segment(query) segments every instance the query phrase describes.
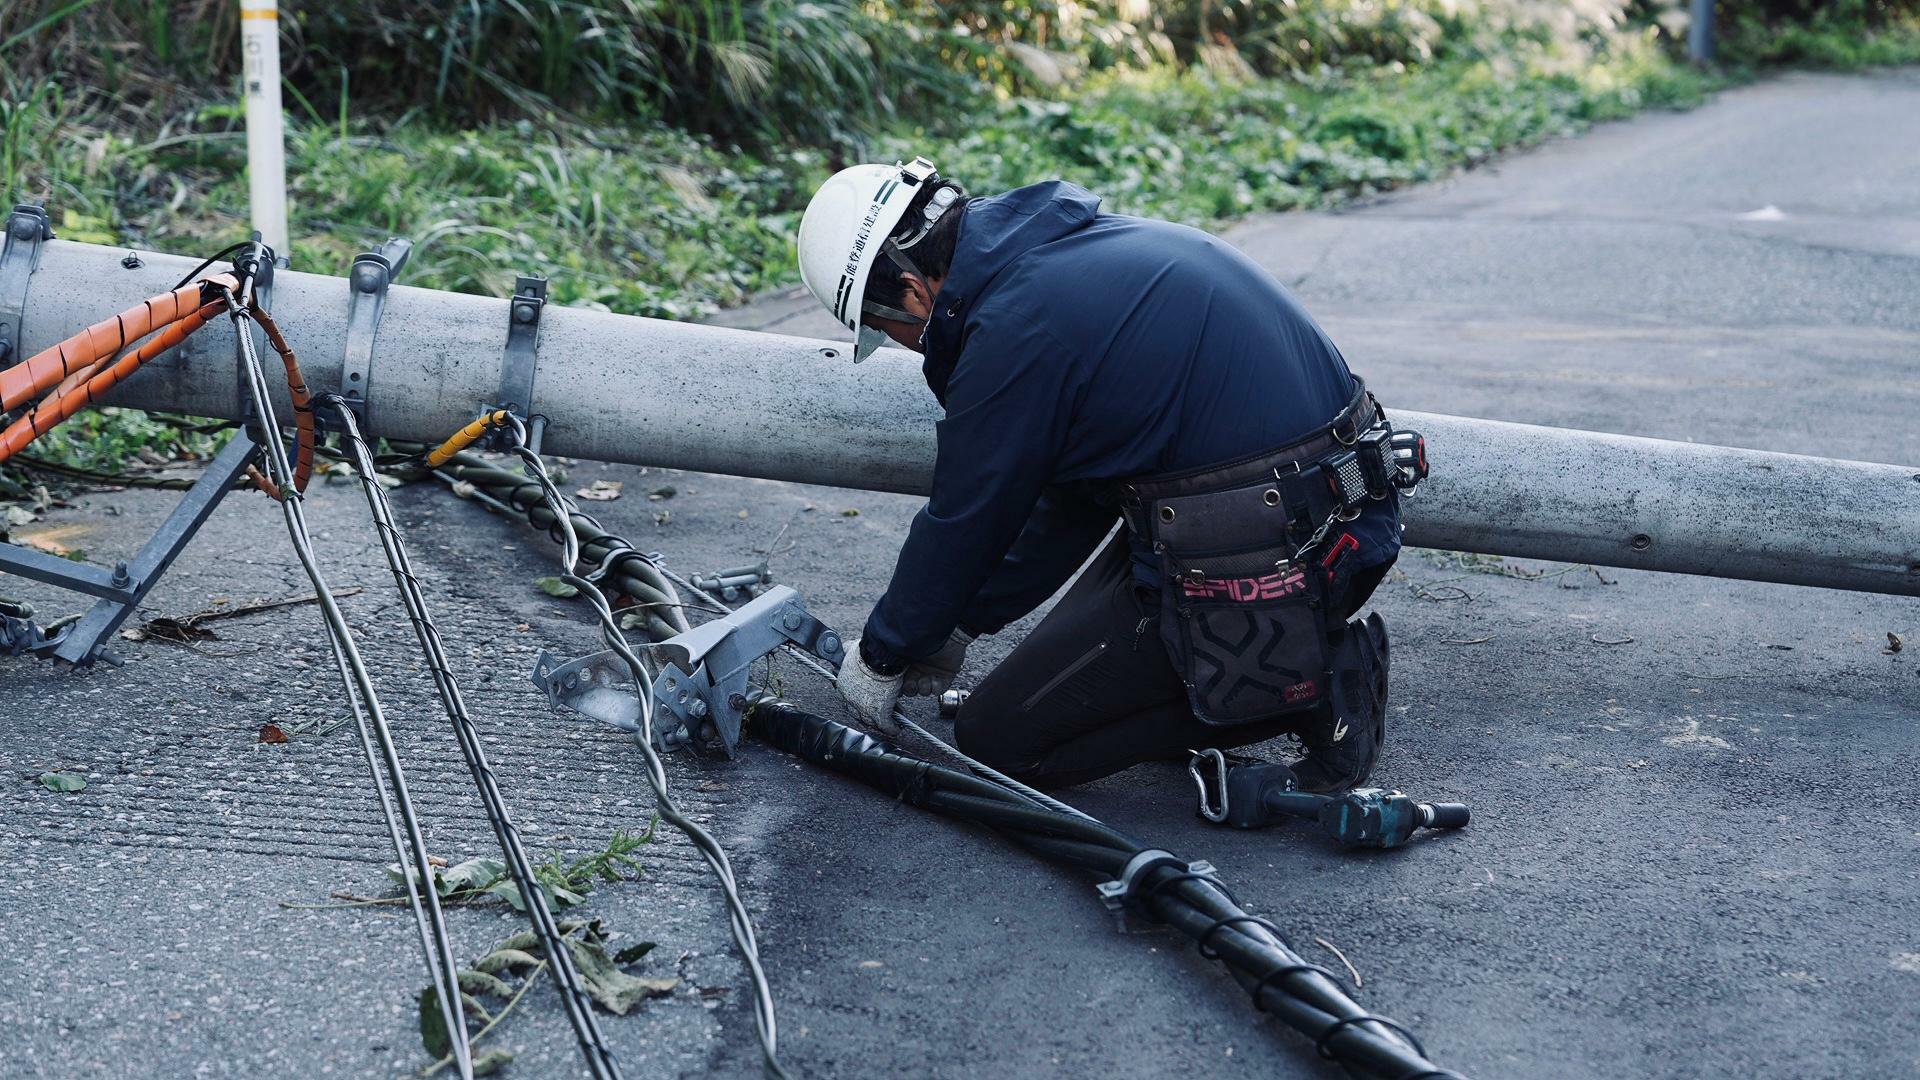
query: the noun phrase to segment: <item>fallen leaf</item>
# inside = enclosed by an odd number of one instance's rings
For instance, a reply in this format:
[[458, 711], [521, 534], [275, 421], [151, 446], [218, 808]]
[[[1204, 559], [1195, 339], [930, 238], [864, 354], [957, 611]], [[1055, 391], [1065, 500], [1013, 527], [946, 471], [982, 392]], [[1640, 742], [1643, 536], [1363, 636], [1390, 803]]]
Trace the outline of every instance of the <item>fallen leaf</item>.
[[616, 1015], [626, 1015], [642, 1000], [671, 993], [680, 983], [677, 977], [643, 978], [630, 975], [620, 970], [608, 953], [598, 935], [589, 930], [580, 937], [567, 939], [567, 946], [586, 989], [595, 1002]]
[[1904, 647], [1904, 640], [1902, 636], [1893, 632], [1887, 632], [1888, 643], [1884, 651], [1888, 655], [1900, 653]]
[[662, 509], [654, 514], [654, 521], [657, 526], [663, 526], [671, 523], [672, 519], [671, 511]]
[[590, 486], [576, 490], [575, 494], [578, 498], [589, 501], [612, 501], [621, 498], [622, 483], [603, 479], [596, 479]]
[[8, 504], [5, 509], [5, 521], [8, 526], [21, 526], [31, 524], [38, 520], [35, 514], [31, 511], [14, 504]]
[[485, 891], [507, 876], [505, 864], [498, 859], [484, 858], [466, 860], [443, 871], [437, 877], [437, 886], [441, 895], [446, 896], [456, 892]]
[[856, 508], [847, 508], [840, 511], [840, 516], [848, 518], [859, 517], [861, 512]]
[[496, 883], [485, 890], [488, 894], [505, 900], [517, 911], [525, 912], [527, 908], [518, 886], [513, 880], [504, 880]]
[[498, 955], [503, 952], [521, 952], [534, 950], [539, 948], [539, 937], [531, 931], [521, 931], [500, 942], [494, 955]]
[[515, 1060], [514, 1052], [505, 1048], [492, 1048], [480, 1053], [472, 1059], [472, 1073], [475, 1077], [492, 1075]]
[[677, 489], [670, 485], [662, 485], [651, 490], [648, 495], [649, 501], [659, 501], [671, 498], [677, 494]]
[[521, 967], [532, 968], [538, 965], [541, 961], [526, 951], [515, 948], [499, 948], [474, 965], [476, 970], [489, 974], [497, 974], [502, 971], [511, 971]]
[[142, 637], [130, 640], [156, 639], [178, 643], [188, 643], [219, 640], [215, 633], [198, 625], [191, 621], [162, 616], [149, 620], [139, 628]]
[[437, 1060], [452, 1053], [450, 1033], [440, 1007], [437, 988], [429, 986], [421, 991], [418, 1001], [418, 1023], [423, 1046], [429, 1056]]
[[84, 777], [71, 773], [55, 771], [41, 774], [39, 781], [47, 790], [63, 793], [71, 793], [81, 791], [87, 787], [87, 782]]
[[742, 509], [736, 513], [737, 518], [741, 520], [747, 520], [749, 517], [749, 511], [745, 509]]
[[491, 994], [504, 998], [512, 998], [513, 988], [494, 975], [476, 970], [463, 970], [458, 972], [459, 985], [463, 992], [476, 995]]
[[578, 595], [578, 589], [555, 575], [535, 579], [534, 584], [542, 591], [551, 596], [559, 598], [570, 598]]
[[289, 741], [289, 737], [283, 729], [274, 723], [266, 723], [261, 726], [258, 733], [258, 742], [265, 744], [283, 744]]
[[615, 962], [622, 965], [634, 963], [648, 954], [657, 946], [655, 942], [640, 942], [619, 951], [614, 957]]

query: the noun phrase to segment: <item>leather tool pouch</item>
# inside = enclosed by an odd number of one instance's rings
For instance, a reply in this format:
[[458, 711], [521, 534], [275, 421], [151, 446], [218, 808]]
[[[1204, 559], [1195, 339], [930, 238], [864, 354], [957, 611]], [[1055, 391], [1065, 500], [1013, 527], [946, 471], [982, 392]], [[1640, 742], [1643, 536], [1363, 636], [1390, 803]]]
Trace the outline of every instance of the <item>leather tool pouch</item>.
[[1148, 501], [1138, 509], [1167, 575], [1160, 619], [1163, 640], [1186, 680], [1192, 711], [1205, 723], [1228, 726], [1257, 722], [1310, 710], [1327, 697], [1327, 573], [1310, 557], [1291, 563], [1302, 522], [1322, 518], [1328, 510], [1327, 485], [1315, 465], [1285, 478], [1211, 492], [1168, 496]]

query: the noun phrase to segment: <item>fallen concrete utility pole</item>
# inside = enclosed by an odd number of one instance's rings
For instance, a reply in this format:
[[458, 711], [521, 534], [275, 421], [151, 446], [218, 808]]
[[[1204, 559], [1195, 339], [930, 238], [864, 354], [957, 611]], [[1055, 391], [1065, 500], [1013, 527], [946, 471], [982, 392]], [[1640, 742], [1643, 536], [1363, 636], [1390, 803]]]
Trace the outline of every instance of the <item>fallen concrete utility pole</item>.
[[[841, 343], [547, 306], [542, 283], [526, 282], [514, 301], [385, 284], [384, 273], [356, 266], [353, 328], [348, 279], [282, 271], [272, 301], [315, 389], [360, 390], [370, 431], [390, 438], [436, 442], [471, 420], [483, 404], [524, 397], [530, 377], [533, 409], [548, 416], [547, 450], [576, 457], [884, 491], [925, 493], [930, 483], [939, 410], [922, 382], [916, 358], [891, 350], [855, 367]], [[1389, 409], [1398, 422], [1426, 433], [1436, 472], [1406, 509], [1408, 543], [1431, 548], [1920, 596], [1920, 470], [1420, 413]], [[24, 305], [24, 356], [172, 286], [196, 260], [54, 240], [45, 243]], [[243, 414], [228, 328], [212, 326], [129, 381], [114, 397], [122, 404], [224, 418]]]

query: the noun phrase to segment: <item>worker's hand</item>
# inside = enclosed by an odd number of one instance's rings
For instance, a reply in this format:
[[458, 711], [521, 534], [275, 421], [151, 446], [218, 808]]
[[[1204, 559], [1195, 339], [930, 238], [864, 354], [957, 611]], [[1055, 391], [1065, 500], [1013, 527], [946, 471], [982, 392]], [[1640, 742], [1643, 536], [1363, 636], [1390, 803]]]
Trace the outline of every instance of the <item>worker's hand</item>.
[[862, 655], [859, 639], [848, 643], [846, 657], [839, 670], [837, 686], [849, 706], [869, 727], [887, 734], [896, 733], [901, 729], [894, 715], [903, 684], [904, 674], [888, 676], [877, 673], [868, 666]]
[[905, 671], [902, 693], [906, 696], [939, 696], [951, 687], [964, 661], [968, 647], [975, 638], [956, 628], [938, 652], [910, 664]]

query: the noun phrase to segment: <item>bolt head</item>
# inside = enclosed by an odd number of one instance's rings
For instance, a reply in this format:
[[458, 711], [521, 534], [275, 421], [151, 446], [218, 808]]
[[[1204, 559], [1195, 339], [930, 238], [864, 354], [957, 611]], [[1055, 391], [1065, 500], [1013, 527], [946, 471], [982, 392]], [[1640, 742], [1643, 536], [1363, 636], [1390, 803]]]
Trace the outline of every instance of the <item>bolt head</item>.
[[709, 708], [704, 700], [697, 698], [688, 703], [687, 709], [688, 713], [697, 719], [706, 717], [709, 712]]
[[801, 627], [803, 620], [798, 612], [789, 611], [784, 615], [783, 624], [787, 630], [797, 630]]
[[39, 219], [27, 214], [20, 214], [13, 217], [9, 224], [9, 234], [14, 240], [29, 241], [36, 239], [40, 234], [41, 226]]
[[836, 633], [829, 631], [825, 631], [820, 636], [817, 643], [821, 652], [829, 656], [836, 655], [842, 651], [842, 644]]
[[514, 322], [521, 324], [528, 324], [534, 321], [537, 313], [537, 307], [529, 303], [515, 303], [512, 308], [512, 318]]

